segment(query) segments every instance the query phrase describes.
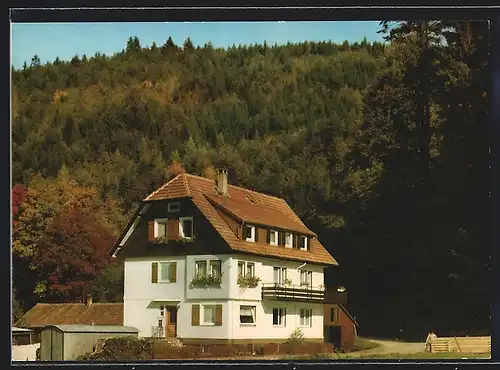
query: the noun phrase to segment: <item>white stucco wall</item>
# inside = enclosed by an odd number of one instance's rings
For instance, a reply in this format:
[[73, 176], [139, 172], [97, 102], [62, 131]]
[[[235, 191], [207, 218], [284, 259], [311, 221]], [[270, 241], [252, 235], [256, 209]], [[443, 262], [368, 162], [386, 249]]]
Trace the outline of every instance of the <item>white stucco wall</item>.
[[[151, 326], [158, 325], [160, 306], [178, 306], [177, 332], [178, 338], [202, 338], [225, 339], [265, 338], [276, 339], [287, 338], [299, 324], [299, 308], [313, 308], [312, 327], [302, 328], [306, 338], [323, 338], [323, 308], [321, 304], [269, 301], [261, 301], [262, 283], [272, 284], [274, 277], [273, 267], [287, 267], [287, 276], [295, 287], [300, 285], [300, 270], [296, 270], [303, 263], [246, 255], [200, 255], [193, 256], [134, 258], [125, 260], [124, 315], [124, 325], [135, 327], [140, 330], [139, 336], [151, 336]], [[189, 285], [195, 273], [195, 260], [221, 260], [222, 283], [220, 288], [190, 288]], [[223, 326], [191, 326], [191, 304], [223, 304]], [[151, 262], [177, 262], [177, 283], [151, 283]], [[242, 288], [237, 285], [238, 269], [238, 261], [254, 262], [255, 266], [255, 275], [262, 279], [257, 288]], [[239, 304], [257, 306], [257, 321], [255, 326], [241, 325], [239, 317]], [[285, 327], [274, 327], [272, 323], [272, 307], [286, 307], [287, 315]], [[322, 266], [307, 264], [300, 269], [312, 271], [313, 288], [324, 283]]]
[[35, 343], [37, 344], [23, 345], [16, 345], [12, 346], [12, 360], [15, 361], [35, 361], [36, 359], [36, 350], [40, 347], [40, 343]]
[[[303, 332], [305, 338], [323, 338], [323, 307], [321, 304], [269, 301], [260, 302], [240, 301], [232, 301], [232, 312], [234, 313], [232, 319], [232, 339], [256, 338], [263, 339], [281, 339], [288, 338], [291, 333], [299, 326]], [[240, 305], [256, 305], [256, 321], [255, 325], [241, 324], [239, 316], [240, 309]], [[273, 308], [286, 308], [286, 318], [283, 326], [273, 326]], [[303, 308], [312, 309], [312, 315], [311, 326], [307, 327], [300, 326], [299, 310]]]
[[[231, 317], [232, 315], [230, 302], [221, 300], [198, 300], [196, 301], [188, 301], [180, 304], [178, 314], [178, 330], [177, 328], [178, 338], [200, 339], [204, 338], [217, 339], [226, 339], [230, 338], [231, 324]], [[222, 304], [222, 326], [206, 326], [201, 323], [197, 326], [192, 326], [192, 322], [191, 318], [192, 312], [192, 304], [209, 305], [213, 305]]]
[[[185, 295], [186, 299], [222, 299], [227, 300], [229, 296], [230, 287], [233, 283], [230, 277], [231, 263], [231, 259], [230, 255], [198, 255], [194, 256], [186, 256], [186, 278]], [[220, 287], [211, 287], [203, 288], [189, 287], [191, 281], [195, 274], [195, 265], [196, 261], [206, 261], [208, 262], [214, 260], [221, 260], [222, 283]]]
[[[160, 257], [138, 258], [128, 259], [125, 261], [124, 274], [124, 300], [137, 299], [147, 299], [151, 300], [156, 299], [165, 299], [181, 301], [185, 298], [185, 257], [181, 256], [174, 256], [170, 257]], [[152, 262], [177, 262], [177, 275], [175, 283], [164, 283], [160, 282], [156, 283], [151, 283], [152, 267]]]

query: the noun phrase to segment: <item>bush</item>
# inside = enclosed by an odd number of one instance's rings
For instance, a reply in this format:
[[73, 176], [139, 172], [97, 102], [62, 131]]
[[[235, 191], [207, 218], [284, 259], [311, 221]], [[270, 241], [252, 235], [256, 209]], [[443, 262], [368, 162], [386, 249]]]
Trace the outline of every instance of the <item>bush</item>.
[[298, 343], [302, 343], [304, 339], [304, 335], [302, 330], [300, 328], [296, 328], [290, 335], [288, 339], [287, 343], [298, 344]]
[[97, 351], [83, 355], [78, 357], [78, 360], [144, 360], [151, 359], [152, 345], [151, 340], [143, 338], [140, 339], [136, 337], [126, 336], [124, 337], [117, 337], [105, 339], [98, 347]]

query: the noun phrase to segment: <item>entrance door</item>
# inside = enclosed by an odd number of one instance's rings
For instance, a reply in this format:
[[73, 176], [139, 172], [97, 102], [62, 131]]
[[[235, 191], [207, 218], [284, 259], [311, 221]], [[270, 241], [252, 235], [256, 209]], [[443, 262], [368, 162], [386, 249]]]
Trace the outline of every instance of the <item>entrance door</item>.
[[166, 307], [166, 337], [176, 337], [177, 333], [176, 329], [177, 319], [177, 307]]
[[341, 348], [341, 327], [339, 326], [325, 326], [324, 329], [324, 341], [328, 343], [333, 343], [335, 349]]

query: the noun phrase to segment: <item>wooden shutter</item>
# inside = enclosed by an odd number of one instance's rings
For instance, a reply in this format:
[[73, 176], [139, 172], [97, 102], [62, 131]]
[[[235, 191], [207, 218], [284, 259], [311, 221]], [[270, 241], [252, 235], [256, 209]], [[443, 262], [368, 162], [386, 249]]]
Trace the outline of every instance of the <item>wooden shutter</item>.
[[300, 240], [300, 235], [296, 234], [292, 234], [292, 247], [298, 249], [300, 249], [300, 245], [299, 244]]
[[150, 220], [148, 224], [148, 240], [150, 241], [154, 240], [154, 220]]
[[169, 281], [172, 282], [176, 282], [177, 268], [177, 264], [176, 262], [172, 262], [170, 265], [170, 272]]
[[223, 305], [219, 304], [215, 306], [215, 326], [221, 326], [222, 324], [222, 306]]
[[307, 250], [311, 250], [311, 246], [312, 238], [310, 237], [305, 238], [307, 239]]
[[151, 281], [153, 283], [157, 283], [158, 281], [158, 264], [157, 262], [153, 262], [151, 272], [152, 270]]
[[179, 239], [180, 235], [179, 228], [179, 220], [177, 219], [169, 219], [167, 222], [167, 229], [168, 227], [167, 233], [167, 237], [170, 241], [170, 239], [176, 240]]
[[267, 233], [266, 242], [268, 244], [270, 244], [270, 240], [271, 230], [269, 229], [267, 229]]
[[200, 306], [197, 304], [193, 304], [192, 307], [192, 320], [191, 322], [192, 326], [199, 326], [200, 322]]
[[284, 246], [285, 242], [284, 244], [284, 232], [280, 231], [278, 233], [278, 245], [280, 246]]
[[259, 229], [258, 227], [254, 227], [255, 242], [258, 242], [259, 238]]

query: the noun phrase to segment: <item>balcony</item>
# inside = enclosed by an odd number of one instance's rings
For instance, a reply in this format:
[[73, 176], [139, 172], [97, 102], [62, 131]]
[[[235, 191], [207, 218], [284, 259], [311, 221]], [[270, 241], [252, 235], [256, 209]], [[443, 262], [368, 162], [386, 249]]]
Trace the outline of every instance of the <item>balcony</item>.
[[263, 284], [262, 291], [262, 299], [285, 301], [307, 302], [312, 303], [324, 303], [325, 294], [324, 290], [318, 287], [296, 286], [293, 285], [287, 286], [280, 284], [270, 283], [272, 284]]

